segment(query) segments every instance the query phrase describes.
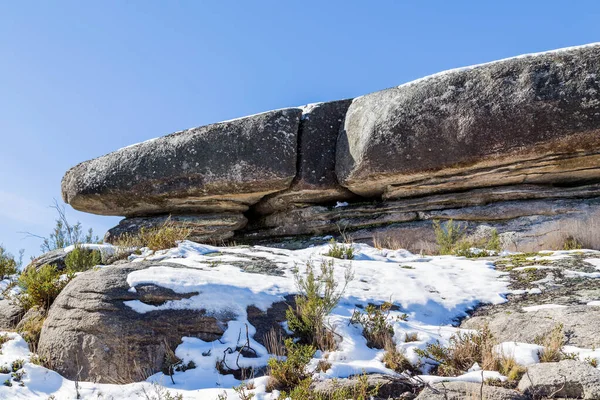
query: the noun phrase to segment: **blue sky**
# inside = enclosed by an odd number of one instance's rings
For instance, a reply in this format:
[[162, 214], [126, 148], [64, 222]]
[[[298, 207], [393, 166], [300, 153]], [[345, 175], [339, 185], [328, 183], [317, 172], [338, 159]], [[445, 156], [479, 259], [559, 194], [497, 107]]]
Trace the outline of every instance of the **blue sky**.
[[[406, 82], [442, 70], [528, 53], [600, 41], [600, 2], [596, 1], [306, 1], [128, 1], [0, 1], [0, 193], [0, 241], [13, 253], [24, 247], [29, 255], [39, 254], [39, 240], [25, 237], [23, 230], [46, 236], [52, 227], [55, 214], [48, 206], [60, 196], [60, 180], [68, 167], [127, 145], [183, 129], [273, 109], [356, 96]], [[119, 217], [99, 217], [68, 209], [68, 216], [101, 233], [118, 222]]]

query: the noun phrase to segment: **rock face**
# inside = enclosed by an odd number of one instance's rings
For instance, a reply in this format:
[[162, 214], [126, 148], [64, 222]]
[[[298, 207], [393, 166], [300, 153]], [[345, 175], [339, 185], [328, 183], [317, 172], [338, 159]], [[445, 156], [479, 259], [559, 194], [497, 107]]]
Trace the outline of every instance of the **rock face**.
[[255, 206], [255, 210], [261, 214], [266, 214], [287, 209], [293, 204], [333, 202], [352, 198], [355, 194], [339, 185], [335, 172], [336, 145], [339, 131], [343, 123], [346, 111], [353, 100], [342, 100], [333, 102], [313, 104], [305, 107], [300, 124], [298, 138], [298, 159], [297, 174], [289, 189], [266, 197]]
[[599, 179], [600, 113], [600, 45], [569, 50], [510, 59], [471, 68], [450, 71], [355, 99], [347, 112], [343, 130], [338, 141], [336, 171], [342, 185], [363, 196], [383, 196], [388, 199], [456, 191], [474, 188], [527, 183], [554, 184]]
[[592, 399], [596, 399], [600, 398], [600, 370], [593, 367], [588, 364], [572, 360], [564, 360], [557, 363], [545, 363], [533, 365], [528, 368], [528, 374], [523, 377], [519, 383], [518, 389], [527, 394], [535, 395], [540, 397], [549, 396], [553, 398]]
[[93, 213], [129, 217], [109, 232], [107, 239], [112, 240], [116, 234], [136, 231], [141, 226], [154, 226], [169, 216], [192, 229], [194, 241], [213, 243], [229, 239], [253, 242], [342, 232], [356, 241], [371, 241], [375, 236], [399, 237], [411, 251], [429, 250], [434, 240], [431, 219], [464, 221], [471, 230], [482, 223], [495, 228], [506, 238], [511, 250], [537, 250], [561, 244], [569, 234], [583, 241], [592, 238], [586, 247], [600, 247], [600, 238], [585, 233], [584, 227], [600, 221], [600, 50], [598, 44], [509, 59], [438, 74], [399, 86], [356, 98], [280, 110], [188, 130], [129, 147], [79, 165], [68, 171], [62, 181], [63, 198], [76, 209]]
[[288, 188], [296, 173], [297, 132], [301, 113], [301, 109], [291, 108], [256, 115], [179, 132], [122, 149], [99, 158], [79, 164], [67, 172], [62, 181], [62, 194], [65, 201], [78, 210], [104, 215], [141, 216], [152, 214], [184, 213], [188, 212], [243, 211], [267, 194]]
[[145, 217], [139, 217], [127, 218], [123, 220], [115, 227], [110, 229], [106, 234], [104, 238], [105, 242], [112, 243], [122, 235], [127, 234], [135, 234], [143, 228], [156, 228], [164, 225], [167, 221], [174, 226], [181, 226], [190, 229], [191, 233], [188, 239], [193, 241], [218, 243], [223, 241], [232, 237], [234, 230], [240, 229], [246, 225], [247, 219], [240, 213], [220, 213], [216, 214], [176, 215], [168, 215]]
[[[149, 375], [161, 369], [168, 349], [174, 350], [184, 336], [197, 337], [206, 341], [213, 341], [222, 336], [225, 320], [219, 321], [201, 311], [178, 310], [153, 311], [141, 314], [127, 306], [124, 301], [139, 300], [147, 304], [158, 305], [170, 300], [186, 299], [196, 293], [178, 294], [171, 290], [150, 285], [138, 285], [135, 293], [128, 290], [127, 276], [130, 272], [151, 267], [153, 263], [141, 263], [116, 265], [80, 274], [65, 287], [50, 309], [42, 330], [38, 352], [66, 378], [109, 383], [125, 383], [143, 380]], [[161, 263], [174, 268], [178, 265]]]

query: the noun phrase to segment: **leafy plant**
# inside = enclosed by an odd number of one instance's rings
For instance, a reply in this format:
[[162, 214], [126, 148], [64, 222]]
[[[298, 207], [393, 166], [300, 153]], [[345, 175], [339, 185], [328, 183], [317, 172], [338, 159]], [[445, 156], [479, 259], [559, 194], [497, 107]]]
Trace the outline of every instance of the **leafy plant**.
[[389, 314], [391, 310], [392, 304], [387, 302], [378, 307], [374, 305], [370, 304], [365, 308], [364, 312], [355, 309], [351, 318], [351, 323], [360, 324], [363, 329], [363, 335], [367, 340], [367, 345], [372, 348], [383, 349], [389, 341], [391, 341], [394, 332], [392, 326], [388, 321]]
[[72, 273], [81, 272], [88, 270], [98, 265], [102, 264], [102, 256], [100, 251], [84, 248], [80, 244], [76, 244], [74, 249], [70, 252], [68, 254], [65, 259], [66, 270]]
[[338, 304], [348, 283], [354, 278], [351, 269], [346, 269], [344, 285], [340, 288], [334, 277], [334, 261], [322, 261], [320, 268], [320, 274], [316, 273], [313, 264], [308, 262], [306, 266], [306, 277], [302, 276], [297, 270], [295, 274], [295, 280], [300, 293], [295, 298], [296, 308], [289, 307], [286, 313], [289, 329], [293, 331], [295, 335], [299, 337], [303, 343], [312, 345], [323, 350], [332, 349], [335, 345], [331, 330], [325, 326], [325, 318]]
[[294, 343], [293, 339], [289, 338], [285, 340], [285, 346], [287, 354], [286, 359], [270, 358], [268, 363], [270, 379], [269, 386], [270, 390], [274, 389], [287, 390], [293, 389], [303, 381], [310, 378], [310, 374], [306, 370], [306, 368], [316, 350], [315, 346]]
[[37, 306], [44, 310], [48, 310], [58, 295], [74, 276], [70, 274], [61, 279], [61, 272], [57, 270], [56, 266], [50, 265], [44, 265], [38, 269], [31, 268], [26, 269], [19, 277], [18, 282], [23, 292], [17, 296], [17, 300], [26, 311], [33, 307]]
[[331, 239], [328, 252], [324, 255], [331, 257], [341, 259], [346, 259], [350, 260], [354, 258], [353, 248], [351, 244], [339, 244], [333, 239]]
[[0, 280], [8, 277], [17, 273], [18, 263], [10, 253], [9, 254], [1, 244], [0, 246]]
[[583, 248], [582, 244], [579, 240], [572, 236], [568, 236], [565, 240], [564, 244], [563, 245], [563, 250], [578, 250]]
[[442, 225], [439, 220], [433, 220], [433, 227], [440, 254], [445, 255], [453, 254], [455, 247], [466, 235], [466, 228], [464, 225], [456, 223], [451, 219]]
[[403, 351], [399, 351], [393, 342], [391, 340], [386, 343], [385, 349], [386, 349], [382, 360], [386, 367], [395, 371], [401, 373], [408, 371], [415, 373], [418, 371], [418, 368], [411, 363], [408, 359]]
[[534, 339], [534, 343], [544, 347], [539, 353], [540, 362], [557, 362], [565, 358], [565, 354], [562, 349], [566, 342], [563, 330], [563, 324], [560, 323], [555, 325], [553, 329], [547, 334], [538, 336]]

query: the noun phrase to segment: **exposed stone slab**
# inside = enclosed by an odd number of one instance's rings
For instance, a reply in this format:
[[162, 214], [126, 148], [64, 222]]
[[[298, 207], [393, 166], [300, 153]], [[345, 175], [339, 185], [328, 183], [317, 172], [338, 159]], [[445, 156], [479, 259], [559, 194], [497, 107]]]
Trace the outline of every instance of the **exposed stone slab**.
[[519, 57], [433, 75], [408, 84], [356, 98], [348, 109], [343, 129], [338, 141], [336, 171], [340, 184], [365, 197], [382, 196], [387, 199], [504, 185], [578, 182], [600, 178], [600, 77], [600, 44], [535, 55]]
[[253, 209], [262, 215], [286, 209], [295, 204], [302, 203], [322, 203], [340, 201], [355, 197], [353, 193], [339, 184], [335, 172], [336, 145], [339, 132], [344, 120], [346, 111], [352, 99], [313, 104], [304, 107], [299, 129], [298, 140], [298, 155], [297, 174], [289, 189], [268, 196], [259, 202]]
[[109, 243], [114, 243], [122, 234], [135, 234], [139, 232], [142, 227], [147, 229], [163, 226], [167, 221], [174, 226], [179, 226], [187, 228], [191, 230], [189, 240], [200, 242], [219, 243], [232, 237], [235, 231], [245, 226], [248, 220], [240, 213], [219, 213], [217, 214], [177, 215], [167, 215], [147, 217], [139, 217], [127, 218], [121, 221], [117, 226], [110, 229], [105, 235], [104, 240]]
[[516, 391], [499, 387], [484, 385], [478, 383], [453, 381], [451, 382], [437, 383], [425, 388], [416, 399], [419, 400], [462, 400], [466, 399], [481, 400], [527, 400], [528, 397]]
[[99, 158], [82, 163], [67, 171], [62, 182], [62, 198], [77, 210], [104, 215], [142, 216], [146, 215], [191, 212], [245, 211], [265, 195], [288, 188], [296, 173], [297, 133], [302, 110], [295, 108], [288, 108], [187, 130], [124, 148]]

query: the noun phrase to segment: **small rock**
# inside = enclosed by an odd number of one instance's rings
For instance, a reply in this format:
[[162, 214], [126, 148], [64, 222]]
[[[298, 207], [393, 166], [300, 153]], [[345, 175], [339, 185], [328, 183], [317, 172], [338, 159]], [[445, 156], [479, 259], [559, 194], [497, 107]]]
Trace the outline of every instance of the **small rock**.
[[[479, 400], [524, 400], [528, 398], [517, 391], [503, 388], [485, 385], [481, 386], [481, 383], [463, 382], [455, 381], [453, 382], [443, 382], [437, 383], [425, 388], [416, 399], [419, 400], [462, 400], [466, 399]], [[480, 396], [482, 392], [483, 397]]]

